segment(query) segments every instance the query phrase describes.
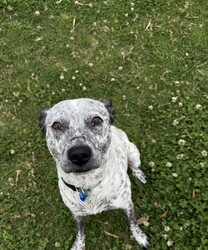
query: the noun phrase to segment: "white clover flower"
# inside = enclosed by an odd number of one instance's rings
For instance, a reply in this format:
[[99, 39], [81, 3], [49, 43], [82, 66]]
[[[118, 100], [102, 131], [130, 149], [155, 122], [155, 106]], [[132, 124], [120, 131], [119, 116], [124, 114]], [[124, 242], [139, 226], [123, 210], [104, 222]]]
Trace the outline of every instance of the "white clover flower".
[[165, 226], [164, 229], [166, 232], [170, 231], [170, 227], [169, 226]]
[[196, 110], [197, 108], [198, 110], [202, 108], [202, 105], [201, 104], [197, 104], [196, 106]]
[[115, 78], [111, 78], [111, 81], [114, 82], [115, 80]]
[[182, 104], [184, 103], [180, 102], [177, 104], [181, 107], [184, 105]]
[[76, 77], [74, 76], [72, 76], [72, 80], [76, 80]]
[[35, 11], [34, 15], [36, 16], [40, 16], [40, 11]]
[[60, 80], [64, 80], [64, 75], [65, 74], [61, 73], [60, 78]]
[[131, 6], [134, 6], [135, 5], [133, 1], [131, 4]]
[[178, 97], [177, 95], [176, 97], [172, 97], [172, 102], [175, 103], [177, 101]]
[[156, 166], [155, 165], [155, 163], [151, 161], [150, 163], [149, 161], [149, 166], [152, 167]]
[[85, 86], [83, 86], [82, 90], [85, 91], [87, 90], [87, 87]]
[[133, 6], [131, 9], [132, 13], [134, 10]]
[[167, 246], [169, 246], [169, 247], [173, 245], [173, 241], [169, 240], [167, 242]]
[[12, 155], [15, 154], [15, 150], [11, 149], [10, 152]]
[[165, 239], [167, 239], [168, 235], [167, 234], [163, 234], [162, 237]]
[[125, 52], [123, 50], [121, 53], [122, 56], [125, 56]]
[[55, 247], [60, 247], [62, 245], [58, 242], [55, 242]]
[[122, 98], [125, 102], [126, 99], [126, 95], [123, 95]]
[[175, 119], [172, 124], [174, 126], [178, 125], [179, 123], [177, 119]]
[[167, 162], [166, 164], [166, 168], [167, 166], [168, 168], [172, 167], [172, 163], [171, 162]]
[[120, 67], [118, 68], [120, 71], [124, 69], [123, 68], [122, 66], [118, 66]]
[[178, 141], [178, 145], [183, 146], [185, 145], [186, 141], [183, 139], [181, 139]]
[[204, 167], [206, 163], [204, 162], [200, 162], [200, 166], [203, 168]]
[[152, 139], [151, 141], [154, 145], [157, 141], [155, 139]]
[[208, 153], [206, 150], [203, 150], [202, 152], [201, 150], [201, 154], [203, 157], [207, 157]]
[[128, 17], [128, 13], [127, 14], [126, 12], [125, 17]]
[[62, 90], [61, 88], [61, 92], [65, 92], [65, 91], [64, 87]]
[[178, 176], [177, 173], [173, 173], [172, 175], [173, 177], [177, 177]]
[[180, 154], [176, 156], [176, 159], [181, 160], [184, 158], [184, 154]]
[[88, 63], [89, 67], [93, 67], [93, 63], [89, 63], [89, 65]]
[[149, 106], [148, 107], [149, 110], [153, 110], [153, 106], [151, 105]]

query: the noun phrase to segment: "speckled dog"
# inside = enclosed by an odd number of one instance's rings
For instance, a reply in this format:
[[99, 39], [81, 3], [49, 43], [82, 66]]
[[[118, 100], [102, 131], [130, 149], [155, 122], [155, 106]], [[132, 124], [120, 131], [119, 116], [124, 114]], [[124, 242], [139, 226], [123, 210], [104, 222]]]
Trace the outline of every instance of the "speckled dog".
[[145, 177], [143, 173], [139, 168], [140, 164], [140, 155], [138, 150], [135, 145], [130, 142], [124, 132], [112, 125], [114, 117], [114, 112], [111, 101], [106, 101], [102, 102], [90, 99], [80, 98], [82, 99], [66, 100], [57, 104], [50, 109], [42, 111], [40, 117], [40, 129], [46, 136], [46, 140], [48, 148], [56, 163], [58, 175], [60, 192], [63, 200], [66, 205], [71, 211], [74, 217], [77, 229], [76, 238], [71, 250], [85, 250], [84, 222], [83, 217], [89, 215], [112, 209], [123, 209], [128, 217], [131, 231], [137, 242], [143, 247], [148, 247], [148, 239], [138, 226], [135, 216], [134, 208], [131, 197], [131, 186], [127, 171], [128, 164], [133, 173], [141, 182], [146, 183]]

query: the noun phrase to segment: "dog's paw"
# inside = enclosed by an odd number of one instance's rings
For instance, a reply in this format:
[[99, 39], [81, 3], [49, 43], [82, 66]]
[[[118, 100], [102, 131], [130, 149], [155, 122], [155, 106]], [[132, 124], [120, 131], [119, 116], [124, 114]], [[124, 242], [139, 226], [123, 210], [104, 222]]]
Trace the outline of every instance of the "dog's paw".
[[147, 249], [149, 247], [149, 243], [148, 238], [144, 233], [143, 236], [140, 242], [139, 243], [143, 248]]
[[149, 245], [148, 237], [142, 232], [143, 233], [135, 234], [134, 235], [134, 236], [136, 240], [140, 246], [146, 249], [150, 246]]
[[85, 250], [86, 248], [85, 247], [85, 243], [84, 243], [81, 241], [76, 240], [70, 250]]
[[134, 169], [133, 171], [133, 175], [137, 178], [143, 183], [145, 184], [147, 181], [146, 182], [146, 177], [143, 172], [139, 169]]

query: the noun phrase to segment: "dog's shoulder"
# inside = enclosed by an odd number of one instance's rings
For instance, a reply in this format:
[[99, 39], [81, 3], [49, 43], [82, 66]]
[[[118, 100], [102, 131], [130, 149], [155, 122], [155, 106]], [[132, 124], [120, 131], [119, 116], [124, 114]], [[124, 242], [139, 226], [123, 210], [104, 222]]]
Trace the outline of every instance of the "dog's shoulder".
[[127, 134], [122, 130], [112, 125], [111, 128], [112, 135], [113, 139], [120, 142], [124, 145], [127, 146], [129, 144], [129, 140]]

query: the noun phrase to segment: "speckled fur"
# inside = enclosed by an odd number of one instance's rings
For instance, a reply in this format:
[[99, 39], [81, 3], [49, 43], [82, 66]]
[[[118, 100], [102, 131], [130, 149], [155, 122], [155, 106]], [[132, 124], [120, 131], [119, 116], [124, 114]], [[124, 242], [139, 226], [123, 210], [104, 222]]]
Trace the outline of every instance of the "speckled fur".
[[[82, 98], [83, 99], [68, 100], [60, 102], [50, 109], [42, 112], [40, 119], [40, 128], [46, 135], [46, 140], [48, 148], [56, 163], [59, 181], [60, 193], [65, 204], [71, 211], [75, 219], [77, 228], [76, 241], [70, 250], [81, 250], [85, 249], [85, 245], [84, 224], [83, 217], [87, 215], [100, 213], [100, 212], [112, 209], [123, 209], [127, 215], [129, 222], [132, 234], [140, 245], [144, 247], [148, 247], [148, 241], [146, 236], [140, 229], [137, 224], [135, 217], [133, 204], [131, 198], [131, 186], [127, 171], [128, 164], [133, 173], [141, 182], [146, 183], [145, 177], [143, 173], [139, 168], [140, 164], [140, 155], [138, 150], [134, 144], [129, 141], [125, 133], [111, 124], [112, 118], [112, 110], [101, 102], [95, 100]], [[86, 144], [92, 149], [92, 155], [89, 161], [82, 168], [90, 171], [83, 173], [78, 173], [74, 172], [80, 167], [71, 163], [67, 156], [67, 151], [72, 147], [81, 144]], [[62, 178], [68, 183], [80, 188], [86, 189], [99, 182], [101, 183], [91, 191], [85, 202], [80, 201], [78, 192], [74, 191], [65, 185]], [[97, 116], [101, 117], [103, 121], [101, 125], [94, 127], [91, 126], [91, 120]], [[54, 122], [60, 122], [64, 125], [62, 131], [56, 131], [51, 127]]]

